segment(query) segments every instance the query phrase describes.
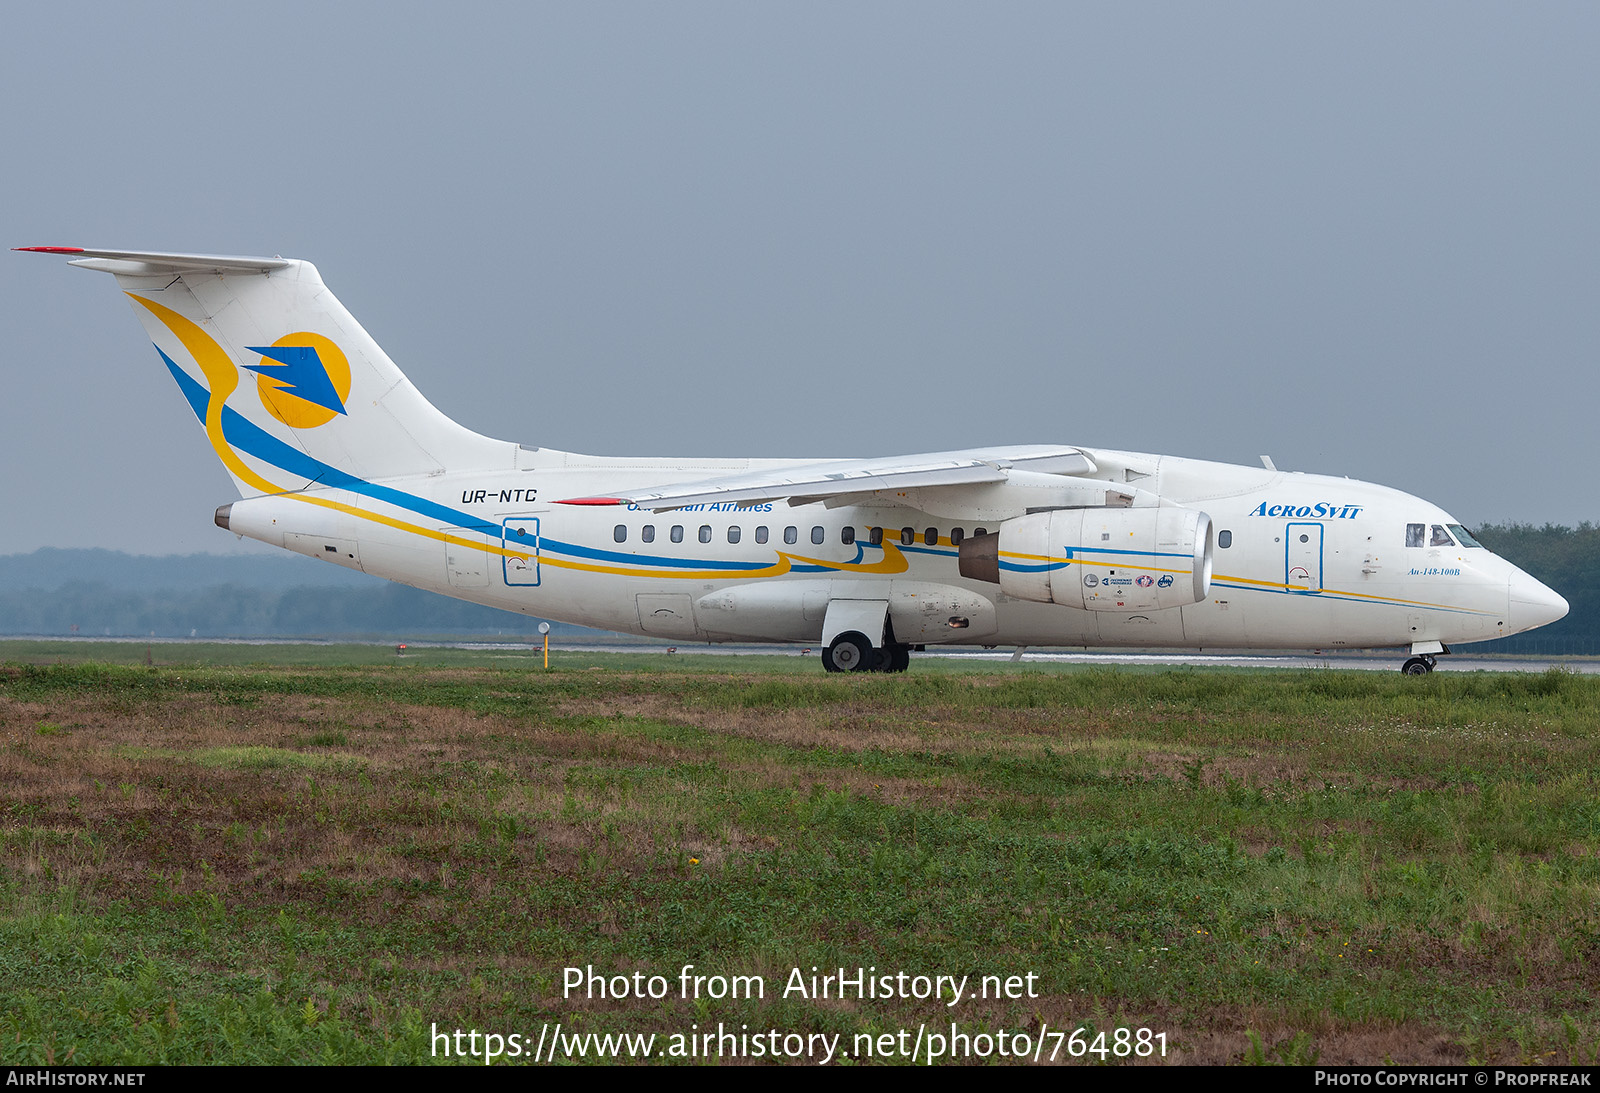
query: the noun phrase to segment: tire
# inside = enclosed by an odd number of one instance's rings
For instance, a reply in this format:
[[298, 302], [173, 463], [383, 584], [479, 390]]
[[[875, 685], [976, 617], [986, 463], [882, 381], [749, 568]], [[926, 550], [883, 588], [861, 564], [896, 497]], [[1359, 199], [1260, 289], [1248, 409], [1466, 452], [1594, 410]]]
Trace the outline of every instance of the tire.
[[1421, 657], [1412, 657], [1404, 662], [1400, 670], [1403, 674], [1411, 676], [1423, 676], [1428, 674], [1432, 671], [1432, 667], [1427, 660]]
[[905, 672], [910, 666], [910, 647], [905, 645], [896, 645], [891, 648], [890, 662], [887, 670], [891, 672]]
[[838, 636], [822, 655], [823, 666], [829, 672], [849, 672], [870, 670], [873, 664], [873, 649], [865, 636], [855, 631]]

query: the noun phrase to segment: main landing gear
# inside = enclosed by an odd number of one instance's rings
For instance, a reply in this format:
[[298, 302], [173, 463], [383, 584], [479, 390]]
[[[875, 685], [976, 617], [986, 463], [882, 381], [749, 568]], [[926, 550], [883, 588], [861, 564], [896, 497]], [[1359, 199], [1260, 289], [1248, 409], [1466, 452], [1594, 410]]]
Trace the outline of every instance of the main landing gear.
[[824, 669], [831, 672], [871, 671], [888, 672], [903, 672], [909, 668], [911, 645], [892, 642], [878, 648], [873, 647], [866, 635], [856, 632], [849, 632], [838, 636], [822, 655]]
[[896, 640], [887, 600], [852, 600], [840, 598], [830, 600], [824, 617], [822, 638], [826, 645], [821, 659], [828, 672], [904, 672], [909, 666], [912, 646]]

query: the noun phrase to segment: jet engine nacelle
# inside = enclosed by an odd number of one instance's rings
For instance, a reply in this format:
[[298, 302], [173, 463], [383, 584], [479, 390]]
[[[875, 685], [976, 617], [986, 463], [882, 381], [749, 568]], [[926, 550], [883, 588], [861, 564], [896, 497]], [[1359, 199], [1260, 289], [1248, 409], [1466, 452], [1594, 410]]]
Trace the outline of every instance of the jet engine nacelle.
[[1213, 562], [1213, 528], [1208, 514], [1172, 504], [1146, 508], [1093, 508], [1061, 510], [1032, 514], [1004, 521], [997, 532], [962, 541], [958, 566], [963, 577], [997, 583], [1004, 594], [1023, 599], [1099, 611], [1141, 611], [1178, 607], [1204, 600], [1208, 594]]

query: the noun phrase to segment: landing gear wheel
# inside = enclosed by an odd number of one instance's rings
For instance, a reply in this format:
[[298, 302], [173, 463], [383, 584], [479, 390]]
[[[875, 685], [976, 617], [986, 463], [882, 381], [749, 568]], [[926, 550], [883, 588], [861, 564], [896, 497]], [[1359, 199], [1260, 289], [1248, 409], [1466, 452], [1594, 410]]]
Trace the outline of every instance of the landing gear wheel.
[[1405, 661], [1400, 670], [1404, 674], [1412, 676], [1423, 676], [1432, 672], [1436, 662], [1432, 656], [1416, 656]]
[[907, 671], [910, 664], [910, 647], [906, 645], [896, 645], [891, 648], [889, 664], [887, 670], [895, 673]]
[[870, 670], [873, 662], [873, 649], [864, 635], [853, 632], [838, 636], [822, 655], [822, 660], [825, 670], [832, 672], [849, 672]]

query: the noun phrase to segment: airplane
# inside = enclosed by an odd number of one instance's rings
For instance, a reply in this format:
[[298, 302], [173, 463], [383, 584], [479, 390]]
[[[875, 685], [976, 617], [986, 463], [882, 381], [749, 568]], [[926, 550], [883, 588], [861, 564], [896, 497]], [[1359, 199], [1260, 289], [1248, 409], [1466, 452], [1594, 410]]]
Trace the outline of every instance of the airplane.
[[597, 457], [491, 439], [461, 426], [431, 405], [326, 287], [313, 264], [295, 259], [24, 246], [115, 277], [241, 495], [215, 511], [215, 524], [232, 533], [427, 590], [536, 617], [672, 641], [803, 643], [820, 647], [827, 671], [905, 671], [915, 650], [972, 645], [1306, 649], [1404, 647], [1403, 673], [1424, 676], [1453, 645], [1513, 635], [1561, 619], [1569, 608], [1562, 596], [1480, 545], [1461, 524], [1434, 504], [1389, 487], [1337, 477], [1176, 457], [1055, 444], [1004, 446], [871, 459], [676, 459]]

